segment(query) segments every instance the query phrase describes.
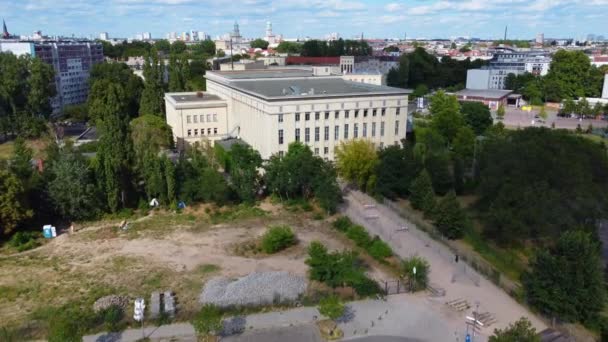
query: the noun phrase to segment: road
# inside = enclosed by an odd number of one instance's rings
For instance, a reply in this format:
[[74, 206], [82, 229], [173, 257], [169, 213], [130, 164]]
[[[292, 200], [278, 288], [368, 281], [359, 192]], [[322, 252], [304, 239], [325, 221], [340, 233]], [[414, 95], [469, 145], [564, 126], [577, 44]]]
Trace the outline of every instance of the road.
[[[417, 255], [426, 259], [431, 266], [430, 283], [447, 291], [443, 302], [462, 298], [469, 302], [470, 308], [463, 312], [457, 312], [446, 305], [434, 307], [438, 315], [448, 309], [453, 311], [455, 323], [464, 325], [466, 315], [471, 317], [478, 303], [479, 313], [489, 312], [496, 318], [497, 322], [481, 330], [481, 337], [486, 338], [493, 333], [494, 328], [503, 328], [522, 317], [528, 317], [537, 331], [541, 331], [547, 327], [542, 321], [513, 299], [495, 285], [461, 262], [455, 262], [455, 256], [446, 248], [431, 239], [388, 207], [376, 203], [374, 199], [356, 190], [347, 192], [341, 211], [348, 216], [355, 222], [365, 227], [371, 234], [379, 236], [391, 246], [397, 255], [403, 258]], [[400, 231], [403, 226], [409, 227], [409, 231]]]

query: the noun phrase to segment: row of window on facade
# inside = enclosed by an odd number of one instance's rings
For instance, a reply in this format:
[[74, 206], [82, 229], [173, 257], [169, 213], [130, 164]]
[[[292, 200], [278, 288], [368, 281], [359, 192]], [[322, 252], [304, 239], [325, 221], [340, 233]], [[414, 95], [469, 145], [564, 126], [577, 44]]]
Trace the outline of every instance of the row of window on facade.
[[[187, 137], [198, 136], [199, 136], [199, 129], [188, 129], [187, 132]], [[207, 133], [206, 135], [217, 135], [218, 133], [218, 129], [216, 128], [207, 128]], [[203, 136], [205, 135], [205, 129], [206, 128], [201, 128], [200, 131], [200, 135]]]
[[[355, 108], [354, 113], [354, 117], [358, 118], [361, 111], [363, 113], [363, 117], [368, 117], [369, 111], [368, 109], [364, 109], [360, 110]], [[311, 112], [304, 112], [304, 121], [311, 121]], [[321, 112], [314, 112], [314, 117], [315, 121], [320, 120], [321, 116]], [[324, 113], [324, 119], [329, 120], [331, 112], [326, 110]], [[350, 110], [344, 110], [344, 118], [347, 119], [350, 117]], [[301, 120], [301, 113], [295, 113], [295, 121], [297, 122]], [[334, 118], [339, 120], [340, 116], [340, 110], [334, 112]], [[378, 109], [372, 109], [371, 113], [373, 117], [377, 117]], [[380, 110], [381, 116], [386, 116], [386, 108], [381, 108]], [[284, 119], [282, 114], [278, 114], [278, 122], [281, 123]], [[398, 106], [396, 109], [396, 115], [400, 115], [400, 109]]]
[[[304, 128], [304, 142], [309, 143], [311, 140], [311, 128]], [[323, 133], [323, 141], [330, 141], [330, 127], [325, 125]], [[314, 127], [314, 141], [317, 142], [321, 141], [320, 135], [321, 133], [320, 127]], [[334, 140], [337, 141], [340, 139], [340, 125], [334, 125]], [[365, 138], [368, 137], [368, 124], [363, 122], [362, 127], [361, 137]], [[284, 129], [278, 129], [278, 141], [280, 145], [284, 143]], [[353, 126], [353, 138], [359, 138], [359, 126], [356, 122]], [[349, 124], [345, 124], [343, 131], [343, 139], [349, 139]], [[295, 141], [300, 142], [301, 140], [301, 128], [295, 128]], [[379, 136], [384, 138], [385, 132], [385, 122], [380, 122], [380, 129]], [[375, 122], [371, 124], [371, 137], [376, 137], [376, 130], [377, 126]], [[395, 135], [399, 135], [399, 121], [395, 121]]]
[[[327, 156], [329, 153], [329, 147], [323, 147], [323, 154]], [[321, 148], [315, 147], [313, 151], [314, 153], [314, 155], [319, 155], [320, 149]], [[279, 151], [278, 153], [279, 157], [283, 157], [284, 155], [284, 151]], [[382, 142], [379, 143], [379, 148], [381, 149], [384, 147], [384, 143]], [[334, 146], [334, 154], [335, 152], [338, 146]], [[397, 145], [400, 143], [396, 141], [395, 140], [394, 144]]]
[[199, 123], [210, 122], [216, 122], [218, 121], [217, 114], [206, 114], [206, 122], [204, 113], [199, 115], [187, 115], [186, 118], [187, 123], [196, 123], [201, 122]]

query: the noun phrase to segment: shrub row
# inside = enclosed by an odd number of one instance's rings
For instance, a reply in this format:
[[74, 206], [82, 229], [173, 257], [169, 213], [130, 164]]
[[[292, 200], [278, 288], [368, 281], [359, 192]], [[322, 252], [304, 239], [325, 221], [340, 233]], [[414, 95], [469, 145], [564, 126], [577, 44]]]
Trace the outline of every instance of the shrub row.
[[262, 251], [269, 254], [275, 253], [293, 245], [296, 243], [296, 237], [292, 230], [289, 226], [274, 226], [269, 229], [262, 237], [261, 246]]
[[359, 225], [355, 225], [348, 217], [342, 216], [334, 221], [332, 224], [335, 229], [345, 233], [348, 238], [355, 242], [356, 245], [364, 249], [375, 259], [382, 262], [387, 258], [392, 256], [393, 252], [389, 245], [376, 236], [372, 238], [365, 229], [365, 228]]

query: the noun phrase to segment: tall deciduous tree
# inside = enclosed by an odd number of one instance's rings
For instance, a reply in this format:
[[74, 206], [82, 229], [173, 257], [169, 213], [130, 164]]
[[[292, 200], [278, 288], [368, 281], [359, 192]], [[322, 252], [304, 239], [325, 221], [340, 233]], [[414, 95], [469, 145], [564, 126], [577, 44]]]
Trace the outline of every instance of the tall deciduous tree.
[[556, 245], [548, 251], [544, 249], [537, 249], [536, 255], [531, 264], [530, 272], [524, 275], [523, 282], [528, 302], [543, 313], [568, 321], [588, 321], [595, 318], [603, 308], [606, 292], [603, 276], [604, 272], [600, 255], [600, 244], [588, 233], [581, 231], [568, 231], [561, 236]]
[[265, 40], [259, 38], [252, 41], [251, 40], [250, 46], [253, 48], [267, 49], [269, 44], [269, 42]]
[[240, 144], [236, 144], [231, 147], [231, 151], [229, 153], [230, 162], [229, 169], [231, 184], [239, 198], [244, 202], [253, 202], [255, 199], [260, 186], [260, 175], [258, 170], [262, 165], [262, 160], [260, 154], [255, 150], [248, 146]]
[[27, 100], [27, 107], [32, 116], [41, 116], [48, 118], [52, 111], [50, 100], [56, 95], [56, 90], [54, 80], [54, 70], [52, 66], [44, 62], [38, 58], [33, 58], [29, 64], [29, 76], [27, 81], [29, 90]]
[[473, 130], [476, 135], [483, 135], [487, 128], [492, 125], [493, 122], [489, 108], [485, 104], [478, 102], [466, 101], [461, 103], [461, 111], [464, 117], [465, 123]]
[[431, 178], [428, 172], [424, 168], [413, 182], [410, 187], [410, 200], [412, 207], [419, 210], [427, 211], [431, 211], [435, 208], [430, 208], [431, 202], [429, 202], [429, 198], [434, 198], [434, 192], [432, 183]]
[[540, 336], [536, 332], [536, 330], [528, 319], [523, 317], [517, 321], [513, 323], [509, 324], [508, 328], [502, 329], [495, 329], [493, 335], [489, 338], [488, 342], [541, 342]]
[[352, 140], [340, 143], [335, 152], [336, 166], [339, 175], [348, 181], [354, 182], [362, 189], [372, 190], [376, 185], [369, 182], [374, 180], [374, 174], [378, 159], [375, 147], [371, 141], [361, 139], [359, 140]]
[[157, 51], [153, 48], [152, 51], [146, 58], [143, 72], [145, 80], [144, 83], [144, 88], [141, 96], [139, 112], [142, 115], [150, 114], [153, 115], [164, 116], [164, 69], [165, 71], [164, 64], [159, 62]]
[[50, 179], [47, 185], [47, 193], [55, 209], [65, 218], [72, 220], [78, 220], [92, 218], [99, 212], [99, 198], [92, 177], [92, 173], [84, 159], [73, 151], [62, 151], [58, 160], [54, 161], [48, 170], [50, 175]]
[[430, 111], [432, 115], [431, 126], [446, 138], [447, 142], [451, 143], [455, 137], [458, 131], [464, 124], [464, 119], [460, 111], [460, 106], [455, 96], [447, 95], [442, 91], [438, 91], [431, 99]]
[[12, 173], [7, 170], [0, 168], [0, 235], [10, 233], [22, 222], [32, 216], [32, 211], [27, 209], [25, 201], [25, 191], [19, 179]]
[[376, 191], [380, 194], [389, 198], [393, 199], [397, 197], [402, 197], [407, 195], [409, 191], [409, 186], [414, 179], [419, 174], [422, 164], [416, 161], [412, 148], [408, 145], [403, 147], [392, 145], [383, 149], [378, 152], [379, 161], [376, 168], [377, 182], [376, 187]]
[[120, 85], [109, 82], [96, 82], [95, 87], [105, 87], [105, 91], [99, 92], [102, 96], [93, 100], [89, 107], [92, 116], [97, 118], [97, 128], [100, 135], [97, 156], [96, 175], [100, 189], [105, 195], [108, 208], [113, 212], [117, 211], [124, 203], [129, 180], [129, 169], [131, 157], [131, 146], [128, 126], [129, 118], [125, 111], [125, 96], [124, 91]]

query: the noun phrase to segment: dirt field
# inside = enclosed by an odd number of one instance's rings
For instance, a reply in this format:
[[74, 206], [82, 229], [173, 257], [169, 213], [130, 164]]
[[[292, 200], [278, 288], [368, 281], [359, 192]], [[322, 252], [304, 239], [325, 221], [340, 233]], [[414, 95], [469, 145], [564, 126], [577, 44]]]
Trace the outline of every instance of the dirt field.
[[[36, 318], [48, 307], [57, 307], [69, 302], [90, 304], [99, 297], [109, 294], [148, 297], [152, 291], [170, 289], [177, 293], [181, 318], [186, 318], [198, 307], [197, 299], [204, 283], [211, 276], [242, 276], [254, 271], [282, 270], [305, 276], [308, 269], [304, 262], [308, 243], [314, 240], [322, 241], [330, 249], [353, 248], [351, 242], [331, 229], [330, 218], [312, 219], [319, 214], [280, 207], [266, 202], [257, 209], [234, 209], [218, 214], [203, 207], [187, 210], [180, 214], [161, 212], [135, 220], [126, 231], [118, 230], [118, 222], [97, 223], [81, 227], [72, 235], [64, 234], [38, 249], [9, 257], [0, 257], [0, 326], [17, 326]], [[269, 225], [286, 224], [294, 229], [299, 240], [297, 245], [272, 256], [262, 254], [250, 248]], [[374, 265], [370, 271], [371, 276], [380, 279], [388, 277], [378, 265]]]

